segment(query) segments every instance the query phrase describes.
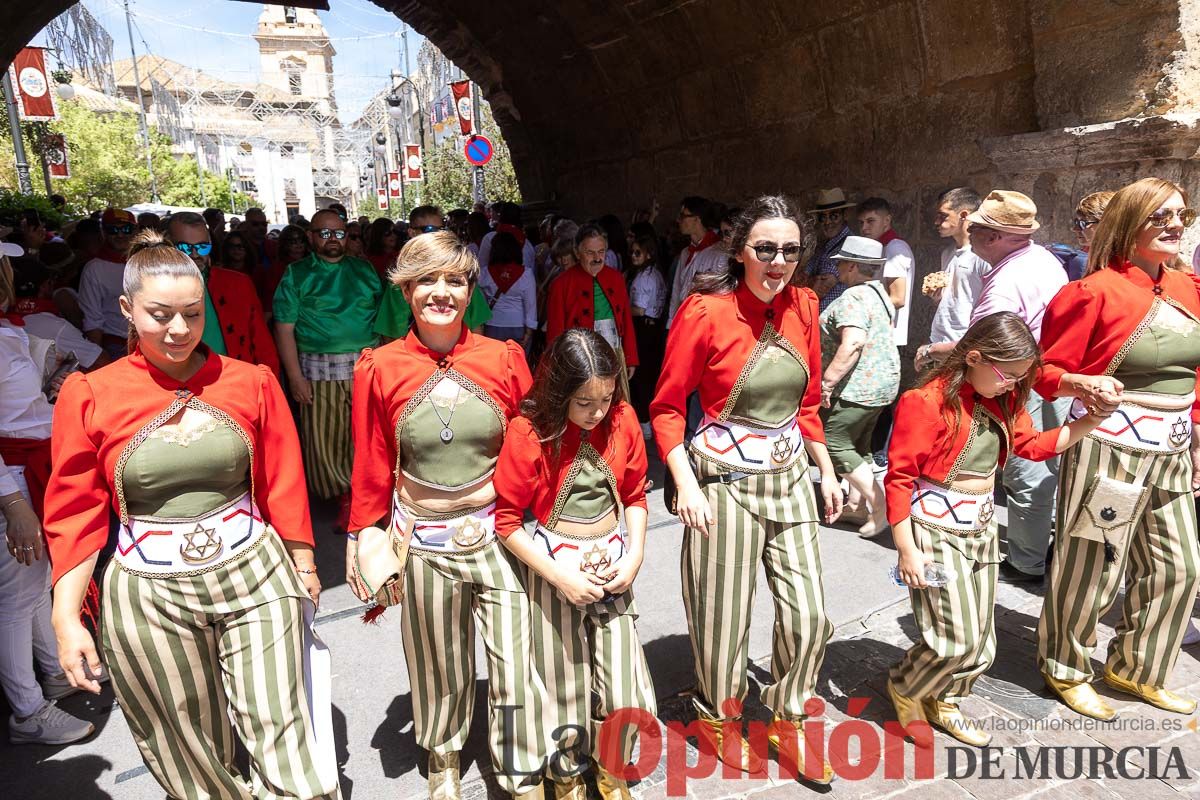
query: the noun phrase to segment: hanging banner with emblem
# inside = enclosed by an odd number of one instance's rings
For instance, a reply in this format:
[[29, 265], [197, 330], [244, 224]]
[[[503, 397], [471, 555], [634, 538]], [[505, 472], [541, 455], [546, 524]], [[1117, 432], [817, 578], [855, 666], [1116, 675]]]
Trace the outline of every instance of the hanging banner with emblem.
[[27, 47], [19, 51], [9, 68], [12, 83], [15, 89], [20, 119], [30, 121], [52, 121], [58, 118], [55, 103], [55, 93], [51, 88], [51, 83], [45, 66], [44, 49], [39, 47]]
[[423, 180], [423, 169], [421, 149], [419, 145], [411, 144], [405, 145], [405, 179], [409, 181], [418, 181]]
[[471, 96], [471, 87], [469, 79], [451, 83], [450, 87], [453, 95], [456, 113], [462, 135], [467, 136], [471, 135], [474, 129], [473, 118], [473, 112]]
[[387, 210], [389, 207], [388, 190], [385, 188], [377, 188], [378, 206], [379, 210]]
[[402, 195], [402, 191], [400, 173], [396, 172], [388, 172], [388, 187], [390, 198], [400, 198]]
[[65, 138], [62, 134], [50, 133], [44, 137], [42, 143], [44, 156], [47, 163], [51, 178], [65, 179], [70, 177], [68, 154]]

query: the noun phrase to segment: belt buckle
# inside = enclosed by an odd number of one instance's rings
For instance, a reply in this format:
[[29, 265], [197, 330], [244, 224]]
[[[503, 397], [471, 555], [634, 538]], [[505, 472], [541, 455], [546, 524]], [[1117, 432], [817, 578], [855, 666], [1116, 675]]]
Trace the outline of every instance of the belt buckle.
[[456, 527], [452, 538], [455, 544], [464, 549], [473, 547], [481, 542], [485, 537], [487, 532], [482, 523], [473, 516], [468, 516]]
[[1181, 447], [1190, 438], [1191, 432], [1190, 420], [1181, 415], [1171, 424], [1168, 437], [1171, 444], [1177, 447]]
[[772, 446], [771, 460], [776, 464], [782, 465], [788, 462], [794, 452], [794, 448], [788, 436], [785, 434], [775, 440]]
[[192, 531], [183, 534], [184, 540], [179, 549], [180, 555], [184, 562], [193, 565], [202, 565], [210, 562], [217, 558], [223, 551], [224, 543], [215, 528], [205, 528], [198, 522]]
[[598, 577], [600, 573], [608, 568], [612, 563], [608, 553], [608, 548], [598, 543], [590, 549], [581, 553], [579, 568], [581, 572]]

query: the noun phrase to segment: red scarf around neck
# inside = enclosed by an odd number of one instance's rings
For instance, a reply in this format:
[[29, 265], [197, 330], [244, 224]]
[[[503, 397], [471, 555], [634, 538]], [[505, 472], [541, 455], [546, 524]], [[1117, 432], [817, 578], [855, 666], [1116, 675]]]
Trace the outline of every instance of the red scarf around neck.
[[518, 226], [510, 224], [498, 224], [495, 229], [496, 233], [508, 233], [517, 239], [518, 245], [523, 247], [526, 241], [526, 237], [523, 230]]
[[504, 263], [493, 263], [488, 266], [488, 272], [497, 286], [500, 294], [506, 293], [523, 275], [525, 268], [522, 264]]
[[706, 230], [705, 234], [699, 242], [694, 244], [689, 244], [687, 248], [689, 255], [688, 262], [699, 252], [706, 249], [716, 243], [720, 239], [719, 234], [711, 230]]

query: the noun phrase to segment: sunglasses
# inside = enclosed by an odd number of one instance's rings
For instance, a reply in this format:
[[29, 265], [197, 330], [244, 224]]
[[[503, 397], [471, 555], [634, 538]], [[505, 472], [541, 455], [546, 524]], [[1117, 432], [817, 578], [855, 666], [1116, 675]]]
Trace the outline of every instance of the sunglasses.
[[762, 245], [746, 245], [754, 251], [757, 260], [763, 263], [770, 263], [774, 261], [777, 254], [782, 253], [785, 262], [795, 263], [799, 261], [803, 250], [802, 245], [791, 245], [779, 246], [772, 244], [764, 244]]
[[828, 221], [840, 220], [844, 218], [844, 211], [840, 210], [834, 210], [836, 211], [820, 212], [813, 213], [814, 218], [818, 223]]
[[108, 235], [114, 236], [121, 235], [131, 235], [134, 230], [134, 225], [126, 223], [128, 224], [114, 225], [104, 225], [104, 232]]
[[1080, 232], [1081, 232], [1098, 224], [1100, 220], [1077, 219], [1072, 220], [1071, 227]]
[[183, 243], [176, 243], [175, 248], [179, 251], [190, 257], [194, 256], [203, 257], [209, 256], [212, 250], [212, 242], [204, 242], [195, 244]]
[[1177, 209], [1161, 209], [1151, 214], [1147, 218], [1147, 222], [1153, 227], [1162, 229], [1168, 227], [1172, 219], [1177, 216], [1182, 227], [1190, 227], [1197, 218], [1197, 211], [1189, 208]]
[[442, 226], [436, 225], [426, 225], [421, 227], [412, 226], [414, 230], [415, 230], [422, 234], [436, 232], [443, 230]]
[[324, 228], [313, 231], [321, 240], [329, 240], [331, 237], [337, 240], [344, 240], [348, 233], [343, 229], [336, 230], [325, 228]]

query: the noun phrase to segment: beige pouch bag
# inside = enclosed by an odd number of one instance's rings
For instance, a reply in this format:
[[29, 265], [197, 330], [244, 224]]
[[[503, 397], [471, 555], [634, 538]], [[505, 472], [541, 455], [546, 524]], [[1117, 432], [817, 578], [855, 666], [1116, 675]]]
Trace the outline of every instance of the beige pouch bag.
[[1121, 552], [1124, 541], [1130, 530], [1134, 519], [1140, 512], [1149, 492], [1149, 487], [1125, 482], [1106, 477], [1097, 477], [1092, 484], [1069, 532], [1070, 535], [1109, 545], [1116, 552]]
[[355, 569], [357, 576], [378, 606], [386, 607], [401, 604], [404, 593], [404, 573], [411, 537], [411, 525], [408, 531], [398, 531], [371, 526], [361, 530], [358, 535]]

